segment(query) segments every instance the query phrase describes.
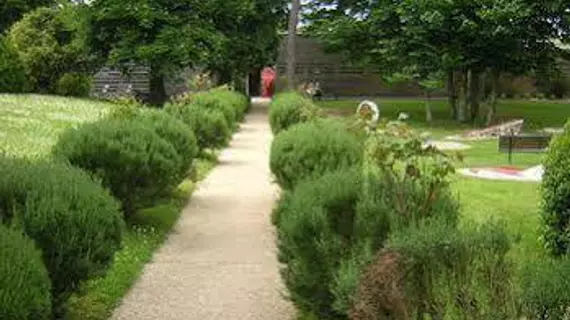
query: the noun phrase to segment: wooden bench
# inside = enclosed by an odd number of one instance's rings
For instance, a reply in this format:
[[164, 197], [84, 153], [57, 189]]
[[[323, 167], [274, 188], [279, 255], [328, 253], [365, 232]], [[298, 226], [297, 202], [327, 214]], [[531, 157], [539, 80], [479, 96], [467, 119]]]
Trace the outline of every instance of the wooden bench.
[[546, 133], [534, 133], [530, 134], [520, 134], [500, 135], [498, 141], [499, 152], [508, 153], [508, 159], [510, 164], [512, 161], [512, 153], [516, 152], [519, 153], [539, 153], [547, 151], [550, 141], [552, 138], [552, 134]]

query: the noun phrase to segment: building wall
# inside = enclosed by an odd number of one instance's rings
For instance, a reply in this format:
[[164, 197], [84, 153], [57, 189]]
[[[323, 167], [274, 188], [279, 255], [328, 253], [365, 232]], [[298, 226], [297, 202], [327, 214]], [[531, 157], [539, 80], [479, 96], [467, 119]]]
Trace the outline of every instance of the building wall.
[[[380, 74], [377, 70], [360, 68], [352, 66], [348, 63], [338, 54], [326, 53], [321, 45], [314, 39], [297, 34], [296, 43], [296, 68], [295, 72], [298, 85], [312, 81], [318, 81], [326, 96], [419, 96], [423, 93], [418, 87], [412, 84], [402, 84], [390, 86], [383, 81]], [[278, 79], [277, 84], [278, 90], [286, 88], [287, 84], [285, 79], [286, 59], [286, 36], [284, 36], [279, 49], [277, 64]]]

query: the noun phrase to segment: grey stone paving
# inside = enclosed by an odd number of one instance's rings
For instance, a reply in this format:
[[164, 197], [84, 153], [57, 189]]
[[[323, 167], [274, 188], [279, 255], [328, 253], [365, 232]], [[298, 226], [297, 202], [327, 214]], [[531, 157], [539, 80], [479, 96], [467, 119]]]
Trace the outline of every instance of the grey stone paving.
[[152, 262], [147, 264], [141, 277], [124, 299], [112, 318], [118, 320], [247, 320], [292, 320], [294, 311], [282, 295], [284, 291], [279, 278], [273, 229], [269, 217], [272, 206], [277, 196], [277, 189], [271, 183], [268, 165], [268, 155], [272, 136], [267, 120], [266, 103], [255, 102], [253, 109], [227, 149], [220, 155], [220, 163], [201, 184], [192, 196], [179, 221], [163, 247], [156, 252]]

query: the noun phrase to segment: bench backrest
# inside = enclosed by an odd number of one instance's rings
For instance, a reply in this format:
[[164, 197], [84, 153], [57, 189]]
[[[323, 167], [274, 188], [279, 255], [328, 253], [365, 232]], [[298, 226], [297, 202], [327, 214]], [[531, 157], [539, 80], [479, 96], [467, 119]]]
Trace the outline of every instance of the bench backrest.
[[550, 134], [521, 134], [517, 135], [503, 135], [499, 136], [499, 152], [530, 152], [528, 153], [537, 152], [542, 152], [546, 151], [549, 145], [552, 135]]

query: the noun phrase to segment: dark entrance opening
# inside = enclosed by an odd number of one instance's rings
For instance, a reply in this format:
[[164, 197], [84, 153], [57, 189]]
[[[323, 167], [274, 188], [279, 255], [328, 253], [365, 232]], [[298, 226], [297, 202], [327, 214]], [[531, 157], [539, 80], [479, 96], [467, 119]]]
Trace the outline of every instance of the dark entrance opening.
[[256, 97], [261, 96], [261, 69], [256, 69], [249, 73], [249, 96], [252, 97]]

